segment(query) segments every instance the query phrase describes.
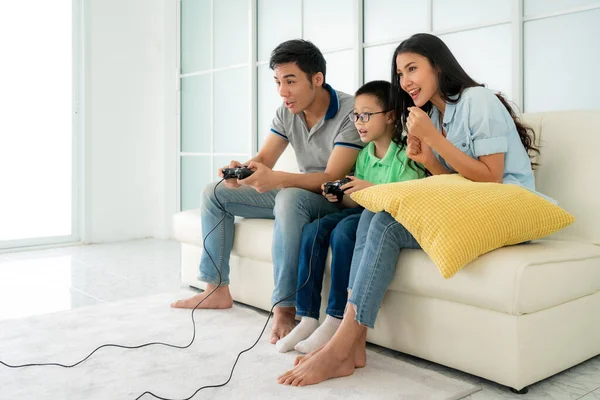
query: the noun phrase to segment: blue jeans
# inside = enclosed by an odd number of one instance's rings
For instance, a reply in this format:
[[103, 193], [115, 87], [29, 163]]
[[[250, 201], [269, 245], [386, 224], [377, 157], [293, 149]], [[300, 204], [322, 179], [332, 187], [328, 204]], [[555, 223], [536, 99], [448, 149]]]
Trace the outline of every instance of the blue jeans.
[[[207, 237], [201, 258], [199, 280], [214, 285], [230, 285], [230, 255], [234, 238], [234, 215], [247, 218], [275, 219], [272, 248], [272, 256], [274, 267], [274, 279], [275, 287], [272, 296], [272, 305], [295, 293], [297, 285], [299, 252], [303, 226], [316, 218], [318, 213], [323, 216], [340, 210], [339, 206], [326, 200], [322, 195], [302, 189], [292, 188], [270, 191], [262, 194], [247, 186], [231, 189], [222, 184], [216, 186], [216, 199], [214, 193], [216, 182], [206, 186], [202, 193], [201, 218], [203, 237]], [[295, 295], [278, 304], [283, 307], [294, 307], [296, 302]], [[209, 235], [210, 230], [214, 228], [223, 217], [223, 222]], [[221, 209], [217, 199], [222, 205], [229, 214], [225, 214]], [[210, 254], [215, 264], [210, 260]]]
[[322, 284], [328, 250], [331, 245], [332, 250], [331, 269], [331, 285], [326, 313], [334, 317], [342, 318], [348, 298], [347, 289], [349, 280], [350, 268], [356, 236], [356, 231], [363, 207], [345, 209], [340, 212], [328, 215], [304, 226], [301, 245], [298, 276], [297, 314], [318, 319], [320, 314]]
[[392, 281], [398, 258], [402, 249], [419, 249], [420, 245], [409, 232], [388, 213], [382, 212], [375, 214], [365, 210], [361, 216], [357, 230], [356, 241], [350, 274], [349, 289], [352, 290], [349, 301], [356, 309], [356, 321], [371, 328], [373, 328], [380, 307], [387, 289]]

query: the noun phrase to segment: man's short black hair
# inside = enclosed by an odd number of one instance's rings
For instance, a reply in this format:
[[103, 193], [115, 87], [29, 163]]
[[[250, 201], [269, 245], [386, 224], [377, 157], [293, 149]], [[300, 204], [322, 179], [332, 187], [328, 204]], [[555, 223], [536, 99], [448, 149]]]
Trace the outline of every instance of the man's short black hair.
[[321, 52], [312, 42], [300, 39], [289, 40], [280, 44], [272, 51], [269, 64], [270, 68], [273, 70], [279, 65], [289, 63], [296, 63], [299, 68], [307, 75], [308, 80], [312, 82], [312, 77], [320, 71], [323, 75], [323, 84], [325, 84], [326, 68], [326, 61]]

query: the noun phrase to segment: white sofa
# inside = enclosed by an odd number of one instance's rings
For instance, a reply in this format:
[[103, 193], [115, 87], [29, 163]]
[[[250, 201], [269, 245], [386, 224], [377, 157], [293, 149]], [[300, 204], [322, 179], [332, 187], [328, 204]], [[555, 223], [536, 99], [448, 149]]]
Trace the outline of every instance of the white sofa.
[[[453, 277], [445, 281], [423, 250], [406, 250], [401, 253], [394, 279], [386, 295], [374, 329], [369, 331], [368, 341], [479, 376], [518, 390], [600, 354], [600, 138], [600, 110], [524, 114], [522, 119], [534, 128], [541, 145], [536, 181], [538, 190], [558, 200], [560, 205], [576, 217], [576, 223], [545, 240], [495, 250], [474, 261]], [[268, 310], [273, 286], [271, 250], [273, 220], [240, 220], [236, 224], [234, 247], [231, 259], [231, 291], [236, 301]], [[178, 213], [174, 218], [175, 237], [182, 243], [182, 281], [199, 289], [204, 287], [197, 279], [202, 242], [199, 209]], [[293, 154], [287, 151], [278, 166], [282, 170], [297, 171]], [[329, 277], [326, 272], [323, 296], [327, 298]]]

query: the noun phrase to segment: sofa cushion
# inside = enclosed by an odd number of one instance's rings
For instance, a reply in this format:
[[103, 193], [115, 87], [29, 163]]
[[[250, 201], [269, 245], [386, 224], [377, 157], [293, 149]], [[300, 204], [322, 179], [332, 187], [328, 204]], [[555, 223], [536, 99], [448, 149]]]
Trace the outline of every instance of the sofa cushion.
[[[271, 247], [274, 223], [273, 220], [263, 219], [246, 219], [236, 217], [236, 226], [232, 254], [257, 260], [263, 261], [272, 262], [271, 253]], [[174, 238], [181, 242], [203, 247], [203, 239], [201, 224], [200, 209], [192, 209], [175, 214], [173, 219], [174, 231]]]
[[[405, 250], [401, 252], [394, 278], [389, 289], [396, 291], [451, 301], [514, 315], [532, 313], [600, 291], [600, 247], [586, 243], [552, 240], [540, 240], [529, 244], [510, 246], [495, 250], [480, 257], [461, 270], [451, 279], [444, 279], [428, 256], [421, 250]], [[272, 262], [271, 247], [274, 220], [238, 219], [236, 226], [233, 254], [260, 261]], [[198, 246], [202, 245], [199, 210], [190, 210], [177, 215], [175, 219], [175, 238], [180, 241]], [[326, 274], [329, 280], [330, 273], [327, 269]]]
[[550, 240], [540, 240], [531, 243], [506, 247], [495, 250], [480, 257], [466, 266], [451, 279], [445, 279], [441, 276], [433, 263], [422, 250], [405, 250], [401, 252], [394, 277], [389, 289], [398, 291], [456, 302], [515, 315], [531, 313], [555, 306], [600, 291], [600, 247], [586, 243]]
[[201, 226], [200, 209], [191, 209], [175, 214], [173, 217], [173, 237], [180, 242], [192, 244], [202, 248], [203, 239]]

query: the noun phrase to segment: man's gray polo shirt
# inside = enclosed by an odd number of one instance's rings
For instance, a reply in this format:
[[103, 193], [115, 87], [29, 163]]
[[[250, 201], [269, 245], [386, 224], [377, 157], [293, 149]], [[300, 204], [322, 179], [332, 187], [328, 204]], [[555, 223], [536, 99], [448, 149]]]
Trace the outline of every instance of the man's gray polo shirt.
[[270, 131], [289, 141], [295, 152], [299, 169], [302, 173], [320, 172], [324, 171], [330, 156], [335, 146], [343, 146], [361, 150], [364, 146], [354, 125], [347, 116], [354, 108], [354, 97], [345, 93], [334, 90], [329, 84], [323, 86], [330, 92], [330, 103], [325, 116], [308, 131], [303, 111], [297, 114], [292, 113], [282, 104], [277, 110]]

